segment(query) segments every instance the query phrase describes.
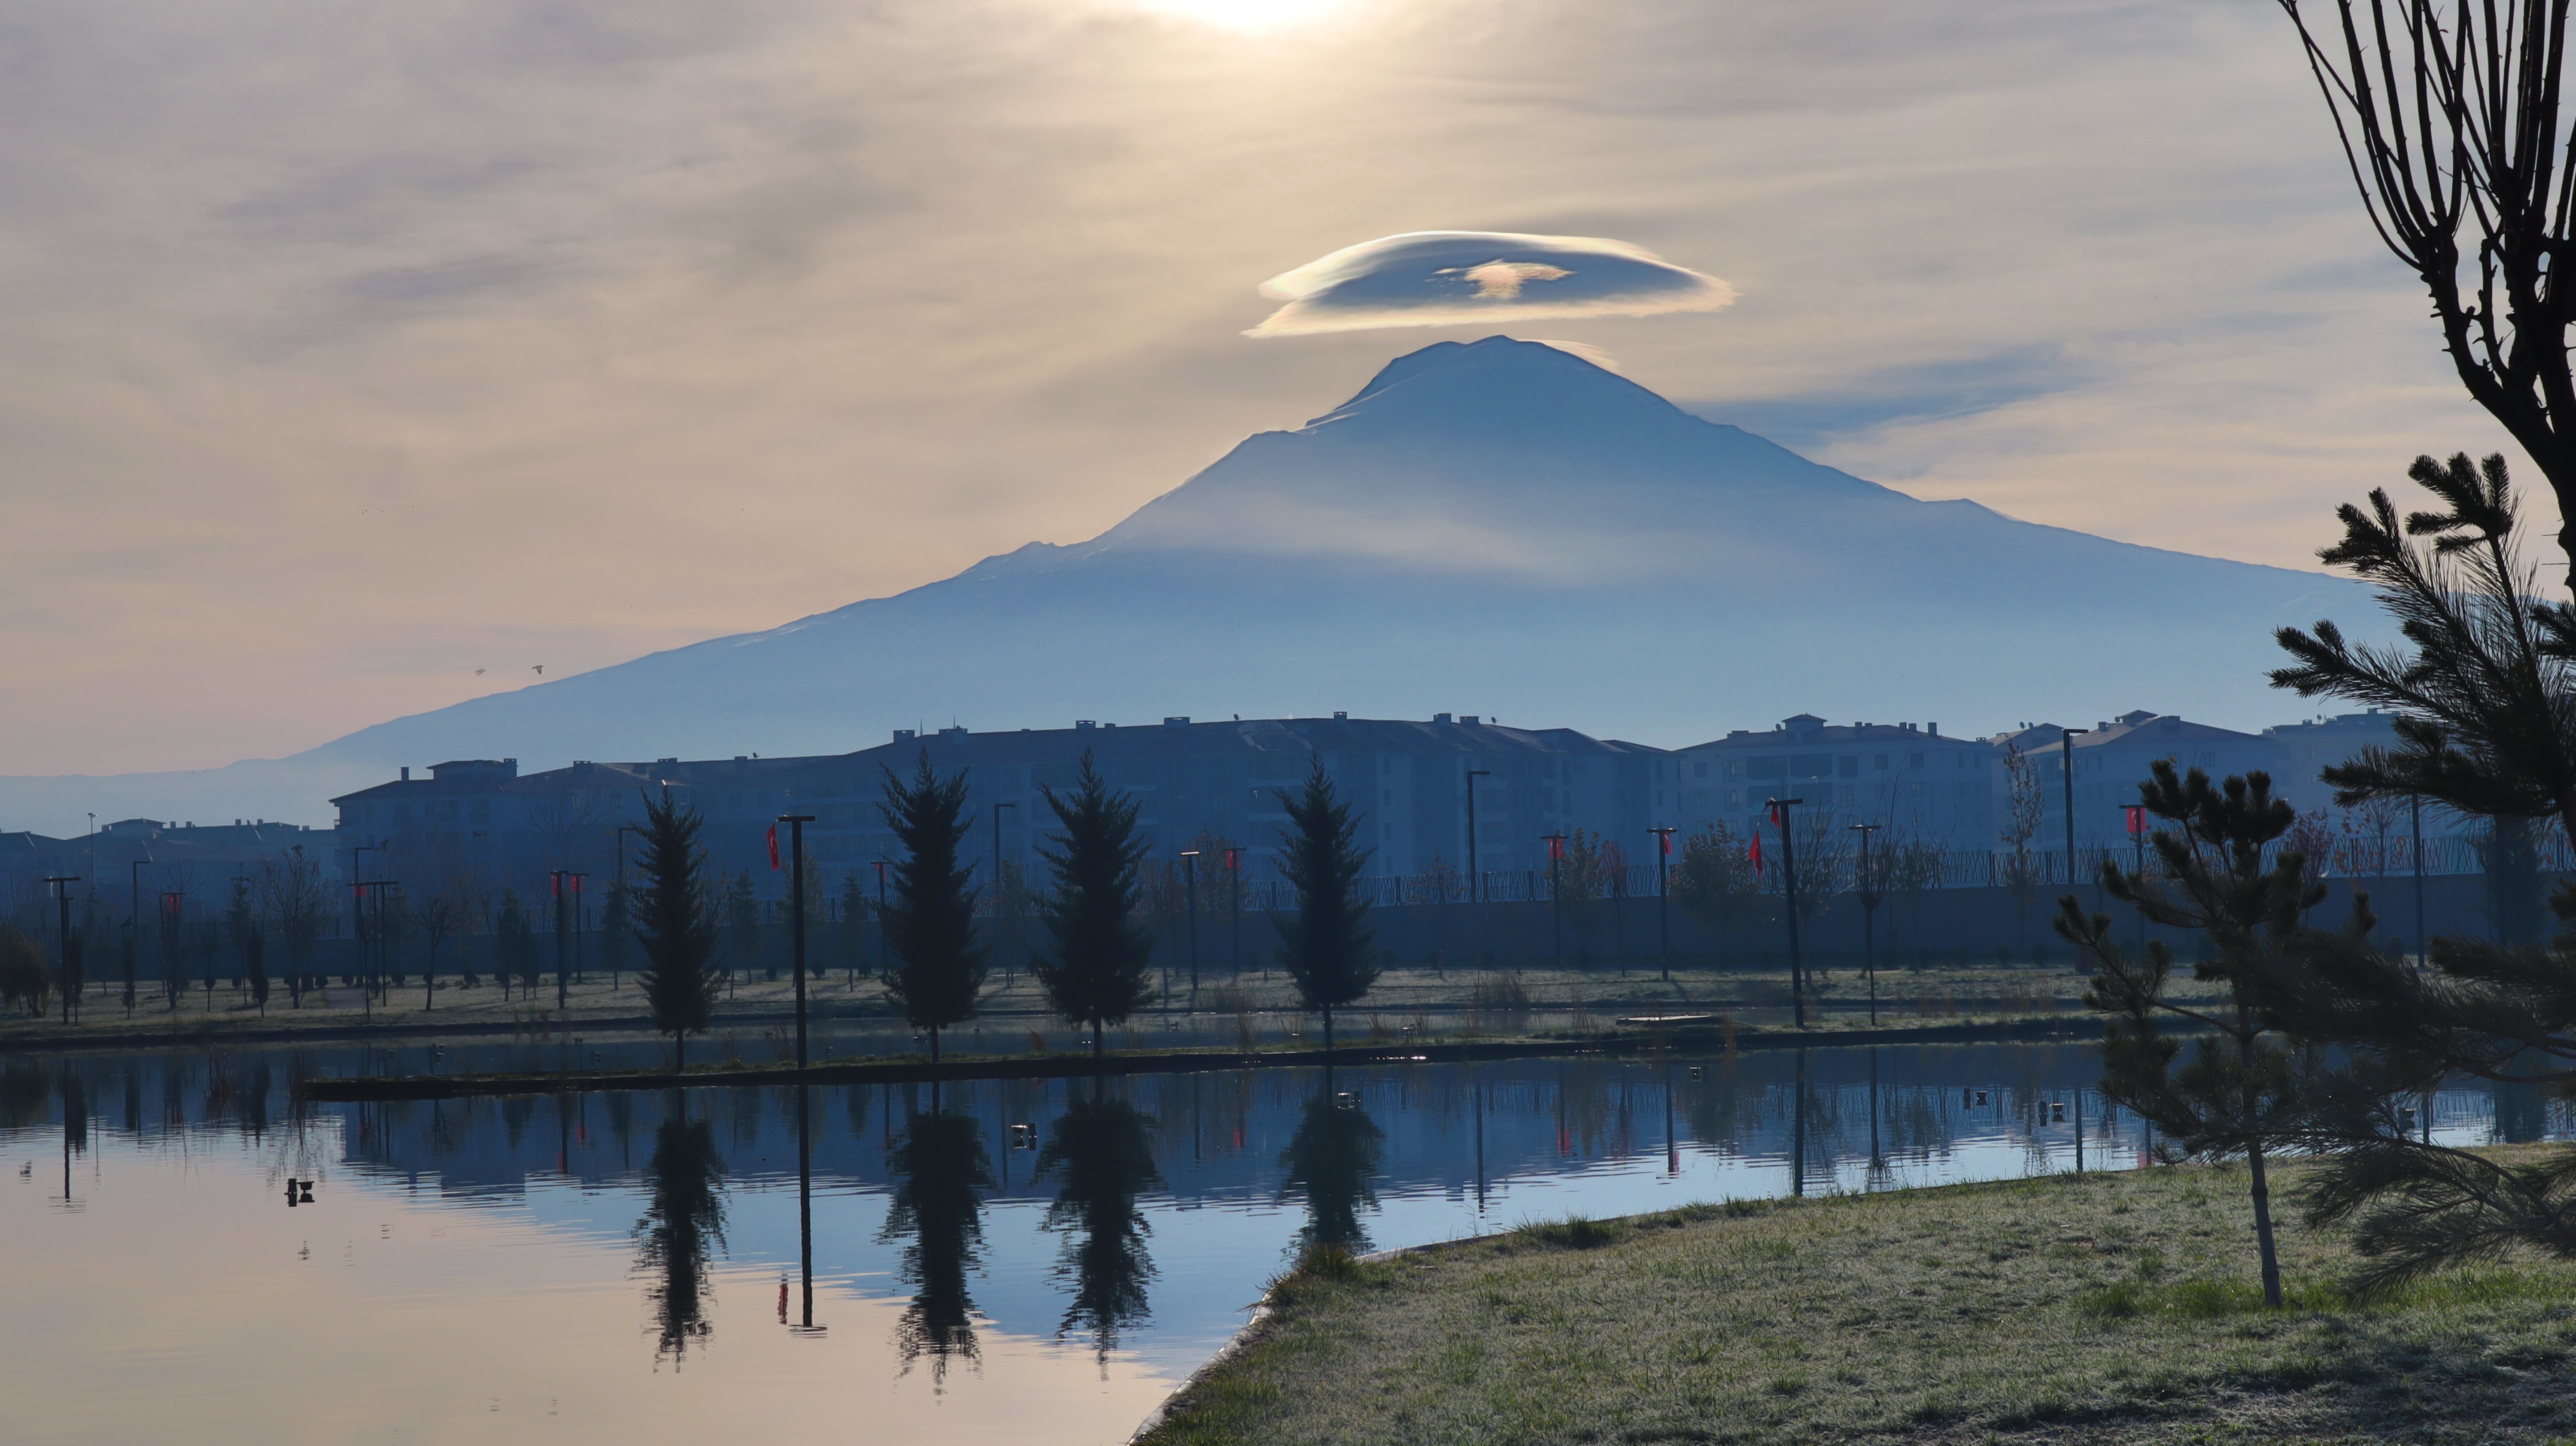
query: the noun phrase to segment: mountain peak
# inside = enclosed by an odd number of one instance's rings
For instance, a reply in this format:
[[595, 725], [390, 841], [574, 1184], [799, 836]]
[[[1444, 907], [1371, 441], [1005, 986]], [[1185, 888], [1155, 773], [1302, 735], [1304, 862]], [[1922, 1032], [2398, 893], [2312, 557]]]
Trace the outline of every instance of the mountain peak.
[[1402, 413], [1443, 412], [1458, 408], [1511, 410], [1535, 405], [1554, 410], [1586, 406], [1641, 407], [1682, 419], [1688, 416], [1658, 395], [1564, 349], [1545, 343], [1495, 335], [1470, 343], [1443, 341], [1394, 358], [1342, 406], [1309, 422], [1310, 428], [1384, 410]]

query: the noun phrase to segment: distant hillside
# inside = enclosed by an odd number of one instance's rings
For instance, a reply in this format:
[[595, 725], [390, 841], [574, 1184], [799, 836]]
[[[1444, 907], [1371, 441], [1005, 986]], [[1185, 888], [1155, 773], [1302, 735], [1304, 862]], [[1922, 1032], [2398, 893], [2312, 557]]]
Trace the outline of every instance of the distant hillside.
[[1940, 721], [1955, 732], [2143, 707], [2247, 727], [2287, 717], [2298, 704], [2264, 685], [2272, 626], [2327, 616], [2366, 624], [2372, 609], [2357, 587], [2325, 576], [2141, 547], [2010, 519], [1969, 501], [1925, 502], [1808, 461], [1751, 433], [1692, 417], [1655, 394], [1557, 348], [1495, 336], [1471, 345], [1445, 342], [1394, 360], [1349, 402], [1295, 431], [1261, 433], [1096, 539], [1068, 546], [1034, 543], [913, 591], [370, 727], [292, 759], [196, 774], [0, 782], [0, 824], [62, 825], [60, 809], [320, 819], [318, 799], [354, 780], [456, 756], [515, 756], [532, 768], [571, 760], [848, 751], [920, 722], [1002, 728], [1102, 719], [1463, 712], [1672, 746], [1808, 710], [1830, 717]]

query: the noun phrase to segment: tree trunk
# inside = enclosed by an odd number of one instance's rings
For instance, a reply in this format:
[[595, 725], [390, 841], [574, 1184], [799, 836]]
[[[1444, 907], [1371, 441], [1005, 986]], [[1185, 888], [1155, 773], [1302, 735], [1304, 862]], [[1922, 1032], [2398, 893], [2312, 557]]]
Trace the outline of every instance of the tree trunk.
[[675, 1051], [675, 1074], [685, 1075], [685, 1031], [674, 1031]]
[[1095, 1018], [1092, 1022], [1094, 1030], [1093, 1044], [1094, 1048], [1095, 1064], [1098, 1065], [1104, 1059], [1105, 1035], [1105, 1021]]
[[1328, 1057], [1334, 1046], [1333, 1023], [1333, 1014], [1330, 1006], [1325, 1006], [1322, 1012], [1324, 1021], [1325, 1047]]
[[930, 1061], [934, 1066], [938, 1065], [940, 1054], [940, 1027], [933, 1025], [930, 1030]]
[[2263, 1290], [2266, 1306], [2277, 1309], [2283, 1305], [2282, 1285], [2270, 1208], [2265, 1159], [2259, 1139], [2252, 1143], [2248, 1153], [2251, 1179], [2250, 1194], [2254, 1210]]
[[[2261, 1135], [2255, 1132], [2247, 1141], [2250, 1181], [2249, 1193], [2255, 1217], [2262, 1286], [2266, 1306], [2277, 1309], [2283, 1305], [2282, 1285], [2269, 1198], [2267, 1171]], [[2255, 1052], [2254, 1044], [2257, 1028], [2249, 1009], [2239, 1004], [2240, 1023], [2237, 1037], [2241, 1060], [2250, 1072]], [[2259, 1092], [2249, 1083], [2242, 1096], [2247, 1120], [2254, 1120], [2259, 1104]]]

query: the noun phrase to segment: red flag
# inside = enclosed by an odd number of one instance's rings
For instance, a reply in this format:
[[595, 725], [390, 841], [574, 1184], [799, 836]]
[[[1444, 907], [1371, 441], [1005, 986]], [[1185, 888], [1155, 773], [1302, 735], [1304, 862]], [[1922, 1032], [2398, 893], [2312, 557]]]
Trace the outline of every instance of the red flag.
[[1748, 849], [1748, 856], [1758, 877], [1763, 874], [1763, 854], [1760, 834], [1758, 830], [1752, 834]]
[[769, 864], [773, 871], [778, 871], [781, 867], [777, 828], [774, 823], [767, 829], [767, 845]]
[[1669, 831], [1660, 831], [1658, 835], [1659, 839], [1659, 847], [1661, 855], [1669, 857], [1671, 853], [1671, 835]]
[[2123, 810], [2126, 820], [2127, 832], [2133, 836], [2145, 833], [2144, 816], [2144, 809], [2142, 805], [2124, 805]]
[[1549, 857], [1552, 863], [1562, 861], [1564, 856], [1563, 849], [1564, 838], [1552, 835], [1548, 840], [1550, 844], [1550, 852]]

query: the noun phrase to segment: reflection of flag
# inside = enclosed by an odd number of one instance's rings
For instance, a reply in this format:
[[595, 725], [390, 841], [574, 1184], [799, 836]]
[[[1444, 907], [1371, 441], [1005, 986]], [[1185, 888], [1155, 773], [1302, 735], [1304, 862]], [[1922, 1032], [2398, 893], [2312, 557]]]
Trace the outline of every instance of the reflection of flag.
[[1752, 835], [1748, 847], [1748, 856], [1758, 878], [1763, 872], [1763, 854], [1760, 834], [1757, 829]]
[[774, 822], [767, 830], [767, 846], [769, 865], [776, 872], [781, 867], [777, 828]]

